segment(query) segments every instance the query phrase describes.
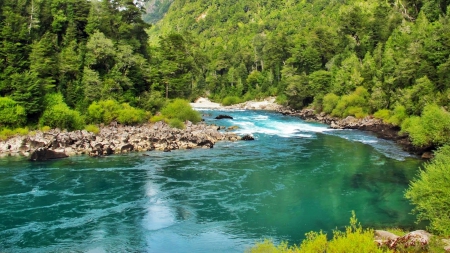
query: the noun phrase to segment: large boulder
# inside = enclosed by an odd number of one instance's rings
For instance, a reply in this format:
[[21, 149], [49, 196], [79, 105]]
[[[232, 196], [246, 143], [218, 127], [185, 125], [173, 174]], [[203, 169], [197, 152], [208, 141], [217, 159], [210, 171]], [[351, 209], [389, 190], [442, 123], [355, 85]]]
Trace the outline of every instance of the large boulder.
[[246, 141], [251, 141], [255, 140], [253, 136], [248, 134], [246, 135], [245, 135], [240, 139]]
[[65, 154], [64, 150], [50, 150], [46, 148], [38, 148], [32, 152], [30, 156], [30, 160], [35, 161], [44, 161], [53, 159], [57, 159], [69, 157]]
[[232, 119], [234, 118], [228, 115], [219, 115], [216, 117], [214, 118], [218, 120], [223, 119]]

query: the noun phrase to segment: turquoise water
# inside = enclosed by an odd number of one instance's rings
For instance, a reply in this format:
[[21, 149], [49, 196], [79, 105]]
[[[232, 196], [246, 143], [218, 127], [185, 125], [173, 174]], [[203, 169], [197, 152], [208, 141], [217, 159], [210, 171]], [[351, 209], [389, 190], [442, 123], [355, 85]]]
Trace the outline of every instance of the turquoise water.
[[[420, 161], [403, 152], [391, 142], [378, 139], [368, 133], [348, 130], [329, 130], [326, 125], [305, 122], [296, 118], [268, 112], [242, 111], [202, 111], [207, 121], [226, 126], [240, 125], [239, 134], [253, 134], [256, 140], [247, 142], [220, 142], [212, 149], [184, 150], [167, 153], [159, 152], [137, 153], [99, 158], [77, 157], [47, 162], [31, 162], [18, 158], [0, 159], [0, 252], [242, 252], [263, 238], [271, 238], [277, 242], [284, 240], [299, 244], [306, 232], [322, 230], [328, 233], [347, 225], [353, 209], [363, 226], [382, 227], [408, 227], [414, 225], [414, 217], [410, 214], [411, 206], [401, 197], [409, 181], [416, 173]], [[224, 113], [233, 116], [234, 120], [215, 121], [213, 117]]]

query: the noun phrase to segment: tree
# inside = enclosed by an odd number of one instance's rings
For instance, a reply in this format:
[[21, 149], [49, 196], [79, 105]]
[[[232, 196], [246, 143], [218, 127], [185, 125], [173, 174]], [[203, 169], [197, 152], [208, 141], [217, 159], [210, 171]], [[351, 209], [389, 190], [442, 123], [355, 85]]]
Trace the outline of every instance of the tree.
[[450, 175], [449, 171], [450, 157], [450, 146], [447, 145], [440, 148], [435, 154], [435, 158], [430, 162], [425, 164], [424, 168], [419, 171], [417, 178], [412, 181], [404, 196], [410, 200], [415, 207], [414, 211], [418, 214], [418, 221], [430, 221], [429, 229], [441, 235], [446, 236], [450, 236], [450, 204], [448, 201], [450, 198]]

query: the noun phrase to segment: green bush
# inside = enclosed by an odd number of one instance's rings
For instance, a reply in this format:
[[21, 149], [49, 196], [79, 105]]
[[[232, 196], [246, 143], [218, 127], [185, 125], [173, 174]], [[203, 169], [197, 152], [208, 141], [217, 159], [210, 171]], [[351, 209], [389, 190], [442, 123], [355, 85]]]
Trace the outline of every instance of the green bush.
[[24, 127], [26, 128], [18, 128], [14, 129], [14, 133], [20, 135], [24, 136], [25, 135], [29, 134], [29, 131], [28, 127]]
[[167, 122], [166, 116], [165, 118], [163, 115], [156, 115], [152, 117], [151, 116], [150, 121], [151, 123], [155, 123], [160, 121], [164, 121]]
[[288, 104], [288, 100], [286, 95], [285, 94], [281, 94], [277, 96], [276, 99], [276, 103], [278, 103], [278, 104], [286, 106]]
[[382, 109], [375, 112], [373, 116], [376, 118], [381, 119], [386, 123], [388, 123], [389, 120], [391, 116], [391, 112], [389, 110], [385, 109]]
[[100, 131], [99, 127], [95, 125], [91, 125], [93, 124], [85, 126], [85, 130], [89, 132], [91, 132], [95, 134], [98, 134]]
[[143, 110], [135, 108], [126, 103], [120, 104], [114, 100], [103, 100], [105, 101], [94, 102], [88, 107], [87, 114], [87, 121], [90, 123], [103, 123], [108, 124], [115, 120], [122, 124], [130, 125], [142, 123], [148, 119], [150, 115]]
[[43, 126], [39, 129], [43, 132], [47, 132], [51, 130], [51, 127], [47, 126]]
[[430, 222], [429, 229], [438, 234], [445, 236], [450, 236], [450, 175], [449, 171], [450, 157], [450, 146], [447, 145], [440, 148], [435, 154], [435, 158], [424, 166], [424, 169], [419, 171], [417, 178], [411, 182], [409, 187], [405, 193], [405, 197], [410, 200], [415, 207], [414, 211], [418, 214], [418, 221], [422, 221], [425, 220]]
[[369, 98], [369, 94], [365, 88], [361, 87], [357, 87], [355, 91], [351, 94], [342, 96], [333, 110], [332, 113], [333, 116], [341, 117], [345, 117], [350, 115], [358, 117], [364, 117], [368, 115], [369, 109], [369, 104], [368, 102]]
[[143, 110], [132, 107], [128, 104], [124, 103], [121, 110], [118, 110], [118, 117], [117, 119], [119, 123], [127, 125], [132, 125], [141, 123], [147, 120], [148, 118], [147, 114]]
[[162, 115], [170, 120], [176, 118], [184, 122], [184, 121], [188, 120], [194, 123], [201, 121], [201, 117], [200, 113], [194, 110], [193, 110], [188, 101], [181, 99], [175, 99], [175, 100], [162, 109], [161, 112]]
[[276, 246], [270, 241], [266, 240], [262, 243], [258, 243], [252, 248], [246, 251], [252, 253], [266, 252], [277, 253], [286, 253], [290, 252], [305, 253], [317, 253], [321, 252], [334, 253], [340, 253], [344, 252], [349, 253], [365, 253], [388, 252], [392, 252], [390, 249], [380, 249], [374, 241], [374, 231], [371, 229], [363, 229], [362, 227], [355, 217], [354, 211], [350, 220], [350, 226], [346, 226], [345, 231], [333, 231], [333, 240], [327, 241], [326, 235], [321, 232], [310, 232], [306, 234], [306, 239], [302, 242], [300, 246], [289, 246], [284, 242], [277, 246]]
[[184, 129], [185, 127], [184, 123], [179, 119], [175, 118], [169, 120], [169, 126], [173, 128]]
[[14, 135], [14, 131], [7, 128], [0, 130], [0, 140], [6, 140]]
[[450, 113], [436, 105], [427, 105], [424, 109], [421, 116], [413, 116], [405, 120], [404, 121], [401, 127], [403, 132], [408, 132], [413, 144], [417, 146], [438, 145], [442, 145], [450, 143]]
[[344, 252], [349, 253], [380, 252], [385, 252], [377, 246], [377, 245], [374, 241], [374, 231], [371, 229], [363, 229], [360, 224], [357, 220], [354, 211], [350, 220], [350, 226], [346, 226], [345, 232], [339, 231], [334, 231], [333, 235], [333, 239], [328, 243], [326, 252], [335, 253], [339, 253]]
[[227, 106], [236, 104], [241, 103], [241, 99], [239, 97], [235, 96], [229, 96], [225, 97], [222, 101], [222, 105]]
[[350, 106], [345, 111], [343, 116], [345, 117], [351, 115], [355, 116], [357, 118], [363, 118], [367, 116], [368, 116], [368, 114], [362, 107]]
[[93, 123], [103, 123], [103, 121], [105, 110], [103, 106], [96, 102], [94, 102], [88, 107], [87, 111], [86, 118], [88, 122]]
[[164, 96], [159, 92], [155, 91], [150, 92], [152, 93], [144, 93], [141, 100], [140, 101], [140, 107], [147, 111], [149, 111], [153, 113], [155, 113], [163, 108], [166, 104], [166, 100]]
[[389, 118], [388, 122], [394, 125], [400, 126], [403, 122], [404, 120], [408, 118], [408, 117], [405, 106], [399, 105], [394, 108], [393, 115]]
[[88, 107], [86, 118], [87, 116], [87, 121], [90, 123], [103, 123], [108, 124], [117, 119], [119, 115], [118, 111], [122, 109], [121, 105], [116, 101], [114, 100], [102, 100], [104, 101], [94, 102]]
[[329, 93], [325, 95], [323, 99], [323, 105], [322, 107], [324, 112], [329, 114], [330, 113], [332, 112], [338, 103], [339, 101], [339, 96], [338, 96], [333, 93]]
[[44, 98], [44, 102], [45, 108], [49, 108], [56, 105], [64, 103], [64, 98], [62, 94], [60, 93], [48, 93], [50, 94], [46, 94]]
[[17, 102], [7, 97], [0, 97], [0, 127], [2, 126], [13, 127], [17, 127], [22, 125], [25, 124], [27, 118], [26, 117], [26, 113], [25, 109], [21, 106], [17, 104]]
[[81, 116], [78, 111], [72, 110], [64, 103], [60, 103], [62, 104], [57, 104], [50, 107], [45, 110], [38, 123], [42, 126], [49, 126], [53, 128], [60, 128], [69, 130], [80, 129], [84, 128], [84, 120]]

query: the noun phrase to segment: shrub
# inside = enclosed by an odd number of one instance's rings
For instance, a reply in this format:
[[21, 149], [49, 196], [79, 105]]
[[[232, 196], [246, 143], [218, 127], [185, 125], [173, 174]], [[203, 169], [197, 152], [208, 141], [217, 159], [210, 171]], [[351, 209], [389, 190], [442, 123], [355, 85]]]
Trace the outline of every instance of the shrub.
[[166, 105], [166, 100], [164, 96], [159, 92], [155, 91], [153, 91], [149, 94], [150, 93], [144, 93], [143, 97], [140, 104], [142, 108], [153, 113], [155, 113]]
[[3, 129], [0, 132], [0, 140], [6, 140], [14, 135], [14, 132], [11, 130], [7, 128]]
[[98, 134], [100, 131], [99, 127], [95, 125], [91, 125], [93, 124], [85, 126], [85, 130], [89, 132], [91, 132], [95, 134]]
[[433, 145], [442, 145], [446, 144], [450, 142], [450, 113], [442, 109], [436, 105], [426, 105], [422, 113], [421, 117], [413, 116], [404, 121], [402, 125], [402, 131], [408, 132], [412, 141], [414, 145], [420, 146]]
[[333, 93], [329, 93], [325, 95], [323, 99], [323, 111], [328, 114], [332, 112], [338, 103], [339, 101], [339, 96], [338, 96]]
[[63, 95], [60, 93], [48, 93], [50, 94], [46, 94], [44, 98], [44, 102], [45, 108], [49, 108], [56, 105], [60, 104], [65, 103], [64, 100]]
[[162, 115], [156, 115], [150, 118], [150, 122], [153, 123], [161, 121], [165, 121], [166, 123], [167, 119]]
[[227, 106], [237, 104], [241, 102], [241, 99], [239, 97], [235, 96], [229, 96], [225, 97], [222, 101], [222, 105]]
[[91, 123], [103, 123], [108, 124], [115, 120], [122, 124], [130, 125], [142, 123], [151, 116], [143, 110], [133, 107], [126, 103], [120, 104], [114, 100], [103, 100], [105, 101], [94, 102], [88, 107], [87, 116], [87, 121]]
[[122, 124], [129, 125], [138, 124], [143, 122], [148, 118], [146, 113], [143, 110], [132, 107], [129, 104], [125, 103], [121, 105], [123, 109], [119, 110], [118, 111], [118, 119], [117, 117], [118, 122]]
[[48, 126], [54, 128], [58, 127], [64, 129], [72, 130], [77, 129], [82, 129], [84, 125], [84, 121], [78, 111], [72, 110], [64, 103], [60, 103], [62, 104], [57, 104], [50, 107], [45, 110], [38, 123], [42, 126]]
[[0, 97], [0, 126], [16, 127], [25, 124], [26, 120], [26, 114], [25, 109], [21, 106], [17, 104], [17, 102], [7, 97]]
[[344, 252], [349, 253], [353, 252], [357, 253], [370, 252], [383, 252], [383, 250], [378, 247], [373, 238], [374, 232], [372, 229], [363, 229], [360, 224], [357, 220], [354, 212], [352, 212], [352, 216], [350, 219], [350, 226], [346, 226], [345, 232], [339, 231], [333, 231], [333, 239], [328, 243], [326, 252], [335, 253], [339, 253]]
[[175, 100], [162, 109], [161, 112], [163, 116], [169, 119], [173, 119], [176, 118], [182, 121], [184, 121], [188, 120], [194, 123], [201, 121], [201, 117], [200, 113], [192, 109], [192, 108], [188, 102], [188, 101], [181, 99], [175, 99]]
[[399, 105], [394, 108], [393, 115], [389, 118], [388, 122], [394, 125], [400, 126], [407, 117], [408, 119], [408, 117], [405, 106]]
[[169, 126], [173, 128], [184, 129], [185, 127], [184, 123], [180, 120], [176, 118], [174, 118], [169, 120]]
[[382, 109], [375, 112], [373, 116], [376, 118], [381, 119], [386, 123], [388, 123], [391, 116], [391, 112], [389, 110], [385, 109]]
[[336, 253], [349, 252], [362, 253], [393, 252], [388, 249], [380, 249], [374, 241], [374, 231], [371, 229], [363, 229], [356, 219], [354, 211], [350, 220], [350, 226], [346, 226], [345, 231], [333, 231], [333, 240], [327, 241], [326, 235], [321, 232], [310, 232], [306, 234], [306, 239], [302, 242], [300, 246], [293, 246], [289, 247], [285, 241], [278, 246], [275, 246], [271, 241], [265, 240], [264, 242], [256, 244], [257, 245], [246, 252], [254, 253], [265, 252], [282, 253], [286, 252], [313, 253], [319, 252]]
[[349, 106], [345, 111], [343, 116], [345, 117], [351, 115], [355, 116], [357, 118], [363, 118], [367, 116], [368, 114], [363, 108], [354, 106]]
[[450, 198], [450, 175], [448, 166], [450, 163], [450, 146], [447, 145], [440, 148], [435, 154], [435, 158], [429, 163], [425, 164], [424, 169], [419, 171], [417, 178], [412, 181], [404, 196], [411, 201], [411, 203], [415, 205], [414, 212], [418, 213], [418, 221], [422, 221], [425, 220], [430, 221], [429, 229], [444, 236], [450, 236], [450, 202], [448, 201]]
[[91, 123], [102, 123], [103, 121], [104, 114], [105, 110], [99, 103], [95, 102], [93, 102], [88, 108], [86, 118], [87, 116], [87, 121]]
[[51, 127], [47, 126], [44, 126], [39, 129], [43, 132], [47, 132], [51, 130]]
[[26, 135], [30, 132], [29, 131], [28, 127], [24, 127], [26, 128], [18, 128], [14, 129], [14, 133], [16, 134], [23, 135], [21, 136]]
[[285, 105], [283, 106], [287, 105], [288, 101], [288, 100], [285, 94], [281, 94], [277, 96], [276, 99], [276, 103], [280, 104], [281, 105]]
[[361, 87], [357, 87], [355, 91], [351, 94], [342, 96], [332, 112], [333, 116], [343, 117], [351, 115], [358, 117], [363, 117], [367, 115], [369, 110], [369, 106], [368, 102], [369, 94], [365, 88]]

